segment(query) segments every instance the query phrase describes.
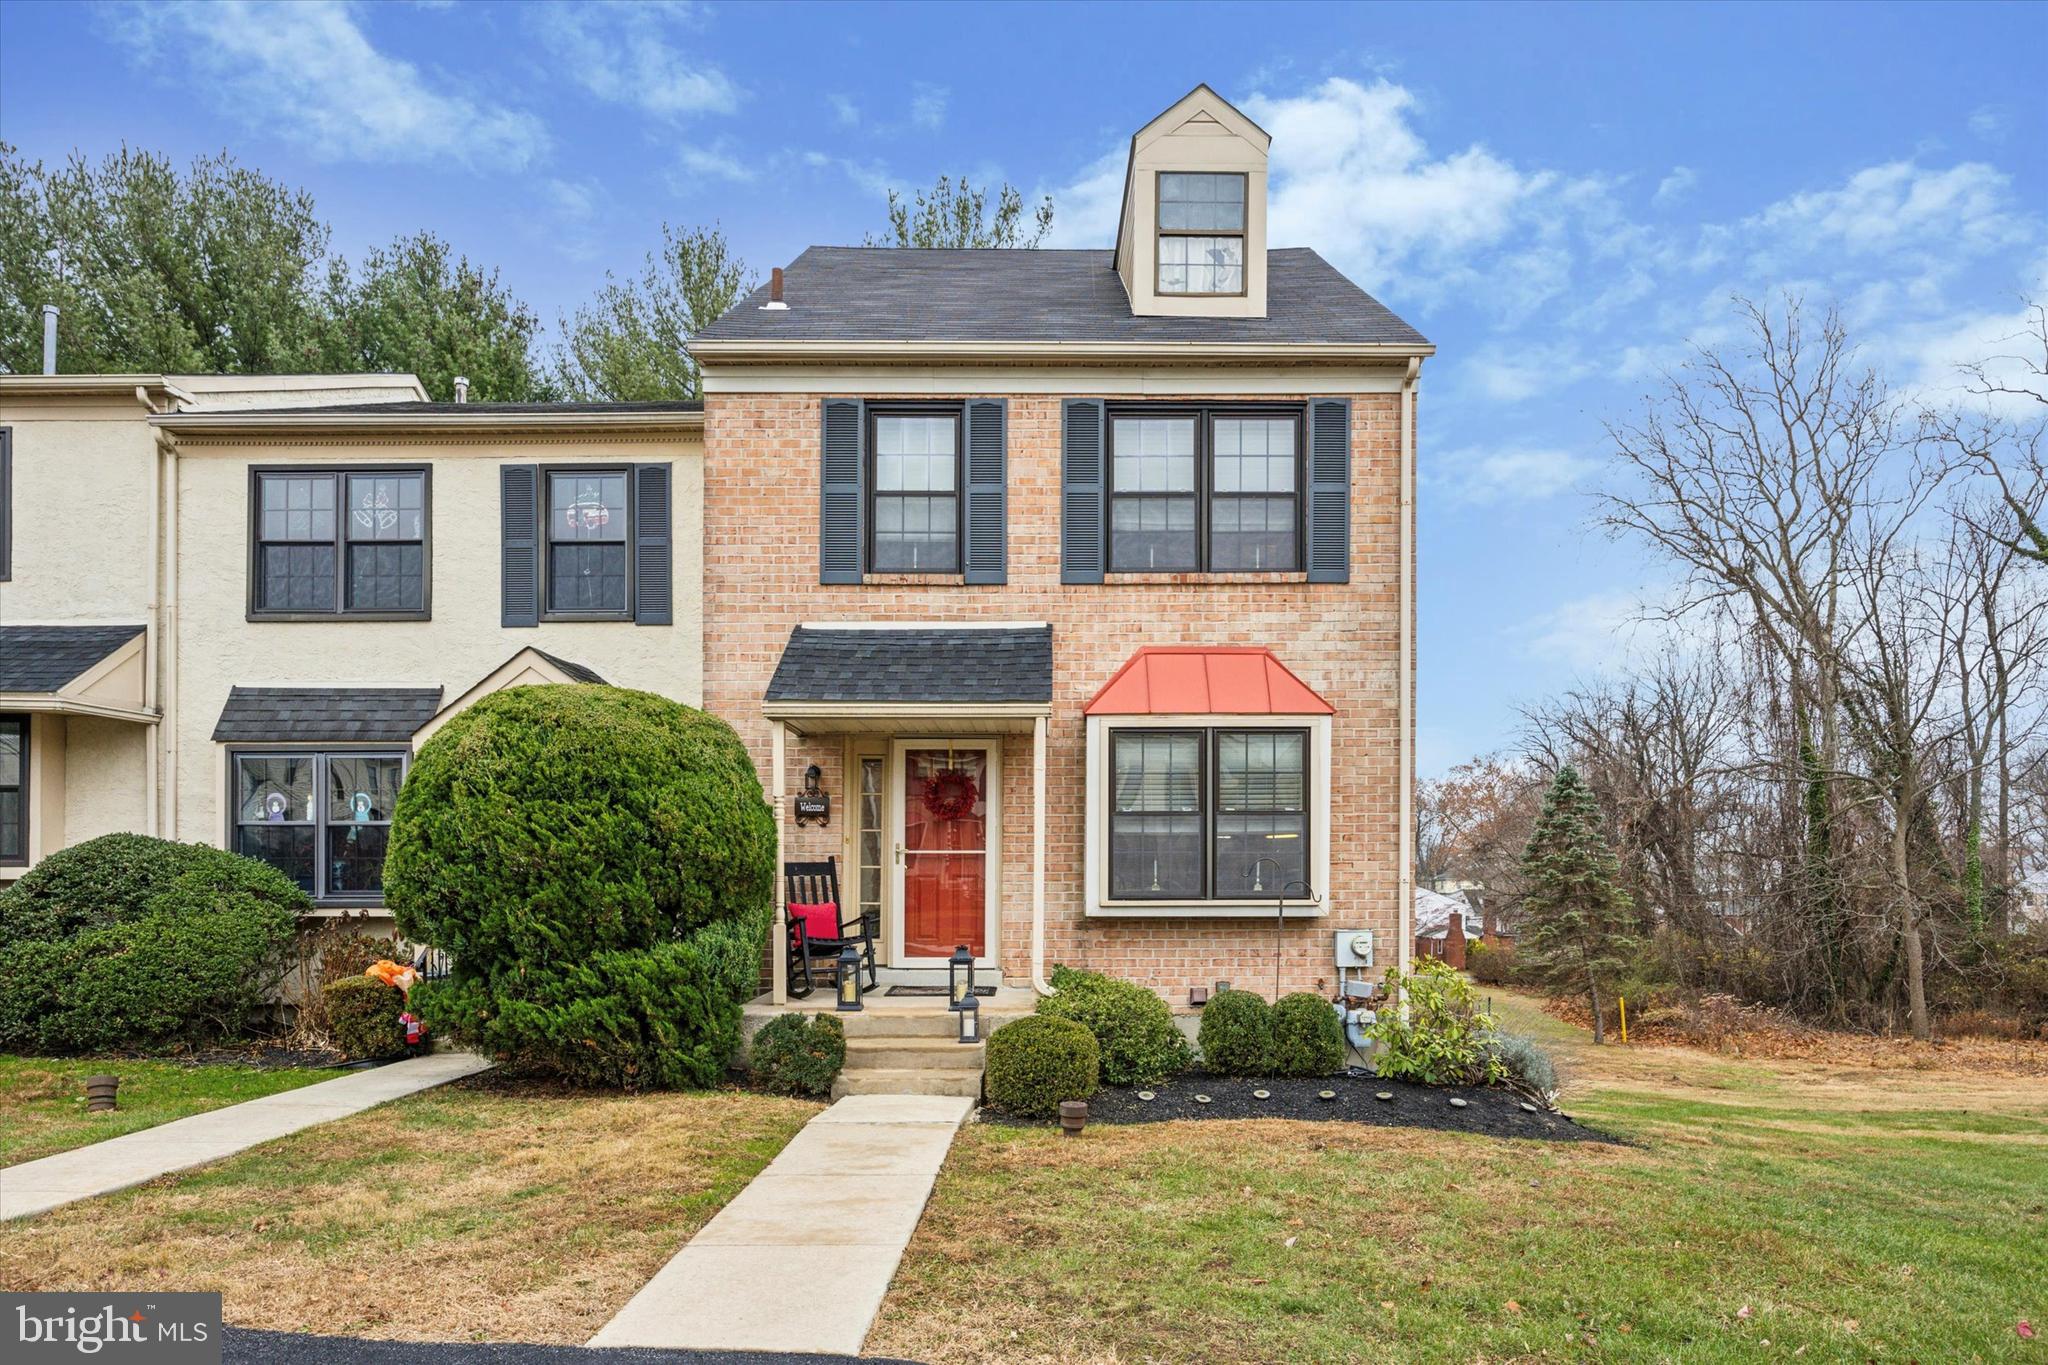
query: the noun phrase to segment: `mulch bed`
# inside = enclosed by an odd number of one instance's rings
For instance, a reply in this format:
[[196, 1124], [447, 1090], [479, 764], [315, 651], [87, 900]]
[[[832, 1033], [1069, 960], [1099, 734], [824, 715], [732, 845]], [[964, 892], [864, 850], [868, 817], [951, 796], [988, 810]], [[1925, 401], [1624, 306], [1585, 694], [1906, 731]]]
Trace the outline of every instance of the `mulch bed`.
[[[1105, 1087], [1089, 1100], [1089, 1123], [1125, 1124], [1191, 1120], [1276, 1118], [1309, 1121], [1351, 1122], [1383, 1127], [1407, 1127], [1536, 1140], [1620, 1143], [1622, 1139], [1579, 1124], [1560, 1112], [1524, 1110], [1522, 1096], [1500, 1088], [1433, 1087], [1366, 1075], [1319, 1078], [1237, 1078], [1193, 1072], [1149, 1087], [1155, 1098], [1141, 1101], [1138, 1088]], [[983, 1107], [983, 1121], [1013, 1125], [1056, 1126], [1053, 1121], [1017, 1119]], [[1332, 1100], [1318, 1098], [1323, 1090], [1336, 1092]], [[1268, 1090], [1268, 1099], [1255, 1098], [1254, 1090]], [[1463, 1108], [1449, 1103], [1453, 1097], [1467, 1101]], [[1392, 1095], [1390, 1101], [1375, 1098], [1381, 1092]], [[1207, 1095], [1209, 1103], [1198, 1102], [1196, 1095]]]
[[292, 1069], [363, 1068], [377, 1063], [347, 1062], [340, 1051], [329, 1048], [296, 1048], [276, 1043], [252, 1043], [169, 1050], [126, 1049], [102, 1054], [110, 1058], [141, 1060], [183, 1065], [239, 1065], [263, 1071]]

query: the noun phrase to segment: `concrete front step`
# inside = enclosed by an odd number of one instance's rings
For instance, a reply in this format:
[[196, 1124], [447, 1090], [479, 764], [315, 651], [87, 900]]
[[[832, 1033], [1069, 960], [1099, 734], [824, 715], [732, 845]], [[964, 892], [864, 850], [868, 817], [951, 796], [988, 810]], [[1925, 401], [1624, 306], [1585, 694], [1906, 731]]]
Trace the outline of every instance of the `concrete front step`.
[[848, 1039], [845, 1070], [895, 1069], [980, 1070], [984, 1061], [982, 1044], [963, 1045], [954, 1039], [930, 1037], [857, 1037]]
[[843, 1070], [833, 1085], [831, 1097], [835, 1100], [851, 1095], [904, 1095], [949, 1096], [978, 1100], [981, 1094], [982, 1070], [977, 1066], [970, 1070], [893, 1067], [881, 1067]]
[[[929, 1007], [915, 1011], [871, 1009], [837, 1015], [849, 1040], [871, 1039], [933, 1038], [951, 1040], [956, 1037], [957, 1025], [954, 1016], [942, 1003], [935, 1002]], [[992, 1014], [984, 1008], [980, 1025], [984, 1035], [1001, 1025], [1030, 1011]]]

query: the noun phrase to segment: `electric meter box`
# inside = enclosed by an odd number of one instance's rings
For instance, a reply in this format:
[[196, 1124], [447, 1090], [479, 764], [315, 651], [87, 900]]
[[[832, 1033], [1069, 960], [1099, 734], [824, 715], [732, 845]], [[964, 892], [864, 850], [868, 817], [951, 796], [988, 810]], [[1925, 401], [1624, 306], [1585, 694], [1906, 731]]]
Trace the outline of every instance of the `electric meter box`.
[[1335, 931], [1335, 963], [1338, 968], [1368, 968], [1374, 966], [1374, 936], [1371, 930], [1340, 930]]

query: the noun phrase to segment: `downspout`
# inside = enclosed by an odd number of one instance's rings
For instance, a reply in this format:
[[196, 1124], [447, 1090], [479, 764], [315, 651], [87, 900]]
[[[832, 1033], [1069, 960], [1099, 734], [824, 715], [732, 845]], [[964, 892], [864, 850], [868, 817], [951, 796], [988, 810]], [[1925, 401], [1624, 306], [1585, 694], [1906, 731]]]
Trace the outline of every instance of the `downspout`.
[[1032, 927], [1030, 968], [1032, 989], [1041, 996], [1055, 994], [1044, 975], [1045, 937], [1045, 835], [1048, 717], [1034, 717], [1033, 768], [1032, 900]]
[[1413, 950], [1414, 742], [1415, 647], [1414, 636], [1415, 586], [1415, 409], [1421, 357], [1410, 357], [1400, 393], [1400, 431], [1399, 702], [1399, 798], [1397, 880], [1399, 936], [1397, 962], [1404, 975], [1410, 969]]
[[144, 668], [144, 705], [156, 708], [158, 721], [148, 729], [145, 750], [146, 833], [154, 838], [160, 835], [161, 797], [160, 747], [169, 717], [159, 693], [160, 657], [163, 639], [161, 626], [163, 530], [166, 512], [163, 504], [165, 437], [161, 431], [152, 431], [149, 479], [150, 516], [147, 533], [148, 585], [143, 658]]
[[158, 432], [158, 447], [162, 468], [161, 480], [163, 504], [162, 569], [157, 650], [160, 657], [157, 673], [160, 742], [162, 754], [158, 788], [162, 807], [161, 825], [166, 837], [178, 837], [179, 748], [178, 723], [178, 581], [180, 472], [176, 437], [167, 432]]

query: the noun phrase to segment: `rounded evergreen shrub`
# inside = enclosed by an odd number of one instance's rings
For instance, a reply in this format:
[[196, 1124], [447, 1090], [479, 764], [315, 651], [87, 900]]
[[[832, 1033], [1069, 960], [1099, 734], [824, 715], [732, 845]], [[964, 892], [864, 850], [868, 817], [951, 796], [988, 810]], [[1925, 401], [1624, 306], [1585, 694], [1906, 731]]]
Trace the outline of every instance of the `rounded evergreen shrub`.
[[990, 1035], [986, 1044], [985, 1088], [990, 1103], [1002, 1111], [1026, 1117], [1056, 1117], [1062, 1100], [1087, 1100], [1100, 1084], [1100, 1050], [1090, 1030], [1071, 1020], [1034, 1014], [1005, 1024]]
[[1284, 996], [1273, 1007], [1273, 1075], [1311, 1077], [1333, 1075], [1344, 1067], [1344, 1040], [1341, 1022], [1331, 1002], [1311, 993], [1302, 992]]
[[773, 1093], [820, 1096], [828, 1094], [845, 1061], [846, 1047], [843, 1025], [836, 1017], [824, 1014], [809, 1016], [786, 1014], [777, 1016], [759, 1029], [752, 1040], [749, 1064], [756, 1081]]
[[1204, 1005], [1197, 1037], [1205, 1068], [1216, 1075], [1261, 1076], [1270, 1074], [1273, 1066], [1274, 1034], [1272, 1007], [1254, 992], [1233, 989], [1217, 993]]
[[1483, 942], [1473, 942], [1467, 949], [1466, 970], [1476, 983], [1497, 986], [1507, 985], [1512, 979], [1515, 969], [1515, 957], [1513, 948], [1504, 945], [1490, 947]]
[[1039, 1000], [1035, 1010], [1039, 1015], [1072, 1020], [1089, 1029], [1100, 1049], [1101, 1082], [1108, 1085], [1127, 1086], [1155, 1084], [1187, 1069], [1191, 1059], [1189, 1043], [1175, 1025], [1170, 1009], [1158, 995], [1140, 985], [1093, 972], [1056, 966], [1050, 981], [1057, 993]]
[[398, 1018], [406, 1009], [406, 995], [397, 988], [367, 975], [340, 977], [322, 987], [328, 1030], [336, 1046], [349, 1058], [373, 1060], [397, 1055], [405, 1049], [405, 1031]]
[[311, 901], [290, 879], [267, 865], [213, 847], [114, 833], [53, 853], [0, 895], [0, 1050], [63, 1052], [211, 1041], [240, 1034], [287, 969], [297, 918], [312, 909]]
[[557, 1075], [583, 1083], [639, 1089], [713, 1084], [738, 1050], [740, 1009], [759, 977], [774, 880], [774, 823], [748, 752], [730, 726], [702, 712], [648, 693], [579, 684], [512, 688], [489, 695], [451, 720], [422, 747], [396, 802], [385, 873], [385, 896], [405, 937], [446, 949], [455, 961], [450, 978], [415, 990], [414, 1004], [431, 1027], [496, 1056], [508, 1069]]

